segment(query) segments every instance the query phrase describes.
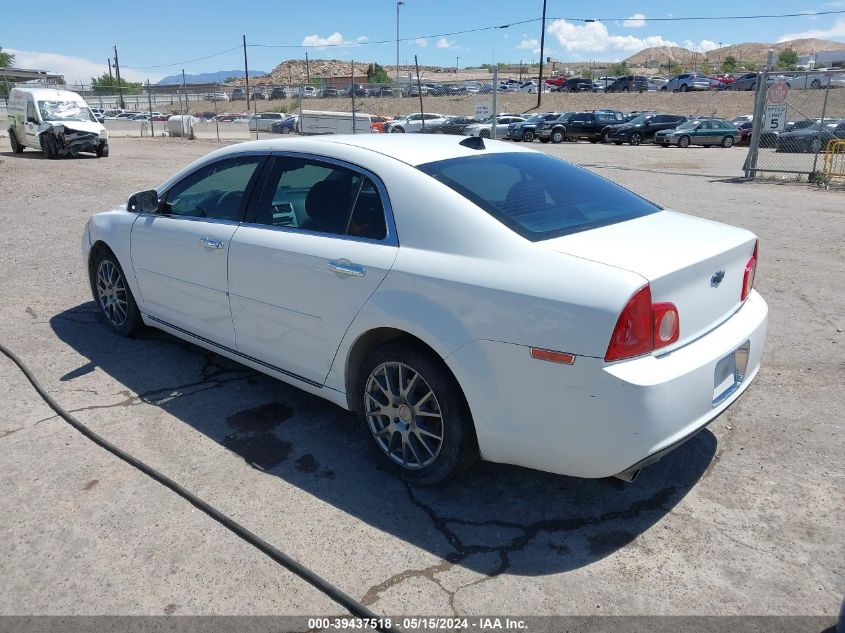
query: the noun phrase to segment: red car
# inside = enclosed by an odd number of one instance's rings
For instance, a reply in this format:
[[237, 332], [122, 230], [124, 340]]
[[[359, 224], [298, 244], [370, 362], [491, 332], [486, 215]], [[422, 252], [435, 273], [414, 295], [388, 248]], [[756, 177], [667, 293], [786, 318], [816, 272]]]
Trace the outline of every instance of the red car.
[[737, 143], [740, 144], [750, 144], [752, 133], [752, 122], [747, 121], [742, 123], [737, 124], [736, 126], [739, 131], [740, 135], [739, 139]]
[[388, 122], [394, 121], [392, 117], [375, 116], [371, 116], [371, 129], [373, 132], [382, 133], [384, 132], [384, 127]]

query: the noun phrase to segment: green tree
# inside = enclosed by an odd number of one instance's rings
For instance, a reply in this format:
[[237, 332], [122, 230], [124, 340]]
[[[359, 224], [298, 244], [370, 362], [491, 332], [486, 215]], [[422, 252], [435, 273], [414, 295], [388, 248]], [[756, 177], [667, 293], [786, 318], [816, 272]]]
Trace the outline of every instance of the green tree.
[[621, 76], [629, 74], [629, 70], [627, 64], [623, 61], [624, 62], [615, 63], [610, 66], [611, 75], [616, 76]]
[[798, 55], [796, 51], [792, 49], [784, 49], [778, 53], [778, 61], [777, 65], [779, 69], [789, 70], [790, 69], [794, 69], [798, 61]]
[[0, 46], [0, 68], [8, 68], [12, 66], [14, 62], [14, 55], [10, 53], [2, 51], [4, 50]]
[[706, 75], [712, 75], [715, 71], [715, 67], [711, 61], [705, 59], [700, 65], [700, 72]]
[[119, 84], [116, 78], [110, 76], [106, 73], [97, 78], [91, 78], [92, 86], [92, 90], [95, 94], [110, 95], [114, 95], [118, 93], [118, 87], [122, 88], [123, 94], [139, 94], [141, 91], [141, 84], [134, 82], [128, 82], [122, 77]]
[[722, 72], [726, 73], [736, 72], [738, 64], [735, 56], [727, 55], [722, 63]]
[[590, 69], [585, 69], [581, 74], [582, 78], [587, 79], [592, 79], [593, 77], [593, 71]]
[[230, 76], [225, 78], [222, 83], [227, 84], [232, 83], [238, 81], [239, 78], [234, 76]]
[[382, 66], [377, 63], [370, 63], [367, 69], [367, 83], [390, 83], [390, 79]]

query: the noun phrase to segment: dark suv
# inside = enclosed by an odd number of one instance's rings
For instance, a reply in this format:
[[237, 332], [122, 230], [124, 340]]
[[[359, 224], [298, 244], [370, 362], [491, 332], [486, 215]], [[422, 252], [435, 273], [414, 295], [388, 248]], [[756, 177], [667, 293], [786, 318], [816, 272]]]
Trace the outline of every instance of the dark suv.
[[578, 113], [572, 112], [566, 112], [561, 114], [556, 118], [551, 120], [538, 122], [534, 130], [535, 136], [543, 143], [553, 142], [554, 143], [560, 143], [566, 139], [566, 132], [569, 120]]
[[561, 88], [561, 92], [595, 92], [592, 80], [581, 78], [570, 78], [565, 82]]
[[638, 145], [645, 141], [653, 140], [656, 133], [661, 130], [675, 128], [686, 120], [686, 116], [657, 113], [648, 113], [639, 116], [627, 122], [608, 126], [604, 131], [603, 140], [611, 141], [618, 145], [627, 142], [633, 145]]
[[567, 113], [553, 112], [555, 113], [541, 113], [530, 116], [525, 121], [509, 124], [507, 133], [507, 137], [514, 141], [520, 141], [531, 142], [537, 134], [536, 131], [538, 124], [544, 123], [557, 120], [564, 114], [573, 114]]
[[648, 91], [648, 78], [640, 75], [629, 75], [618, 78], [606, 88], [606, 92], [644, 92]]
[[622, 112], [610, 110], [600, 110], [602, 111], [580, 112], [575, 113], [569, 120], [565, 128], [565, 135], [568, 140], [573, 140], [586, 139], [593, 143], [599, 142], [602, 138], [602, 134], [607, 126], [619, 123], [625, 118]]

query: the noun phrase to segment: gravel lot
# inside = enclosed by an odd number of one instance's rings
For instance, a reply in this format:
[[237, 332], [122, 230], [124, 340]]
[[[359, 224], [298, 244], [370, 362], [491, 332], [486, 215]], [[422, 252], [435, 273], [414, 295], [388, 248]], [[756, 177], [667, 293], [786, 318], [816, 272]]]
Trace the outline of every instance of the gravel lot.
[[[376, 611], [391, 614], [636, 614], [835, 615], [845, 590], [843, 451], [845, 287], [845, 208], [842, 193], [796, 184], [738, 182], [745, 151], [564, 144], [541, 149], [577, 162], [660, 203], [693, 214], [747, 227], [761, 237], [757, 287], [771, 306], [768, 345], [758, 380], [729, 412], [688, 443], [645, 471], [633, 485], [581, 480], [484, 463], [459, 480], [433, 490], [409, 488], [374, 466], [348, 412], [154, 330], [133, 341], [113, 336], [98, 322], [79, 256], [79, 239], [88, 215], [125, 201], [130, 192], [148, 188], [218, 144], [157, 139], [113, 139], [110, 159], [43, 160], [36, 152], [0, 153], [0, 340], [18, 352], [61, 403], [98, 432], [182, 484]], [[342, 609], [179, 498], [86, 440], [48, 410], [10, 362], [0, 358], [0, 545], [3, 556], [0, 614], [335, 614]]]

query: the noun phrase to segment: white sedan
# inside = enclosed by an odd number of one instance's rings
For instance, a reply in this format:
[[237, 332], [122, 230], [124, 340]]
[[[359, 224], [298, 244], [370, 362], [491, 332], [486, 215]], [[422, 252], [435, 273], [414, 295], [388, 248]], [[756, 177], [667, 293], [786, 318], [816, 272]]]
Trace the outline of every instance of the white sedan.
[[666, 210], [590, 172], [537, 151], [502, 142], [439, 135], [407, 137], [368, 134], [246, 142], [219, 149], [181, 170], [155, 189], [131, 195], [127, 205], [92, 217], [83, 231], [82, 252], [95, 300], [108, 328], [129, 336], [144, 325], [156, 327], [356, 412], [378, 458], [399, 475], [418, 483], [435, 483], [461, 471], [478, 458], [580, 477], [616, 476], [626, 480], [713, 421], [747, 389], [759, 369], [766, 334], [767, 304], [753, 288], [758, 239], [746, 230]]
[[[466, 136], [476, 136], [484, 138], [491, 138], [491, 134], [494, 123], [493, 116], [487, 119], [478, 123], [471, 124], [464, 127], [463, 134]], [[506, 138], [508, 134], [508, 127], [510, 124], [524, 122], [526, 117], [515, 115], [501, 115], [497, 117], [495, 122], [497, 138]]]

